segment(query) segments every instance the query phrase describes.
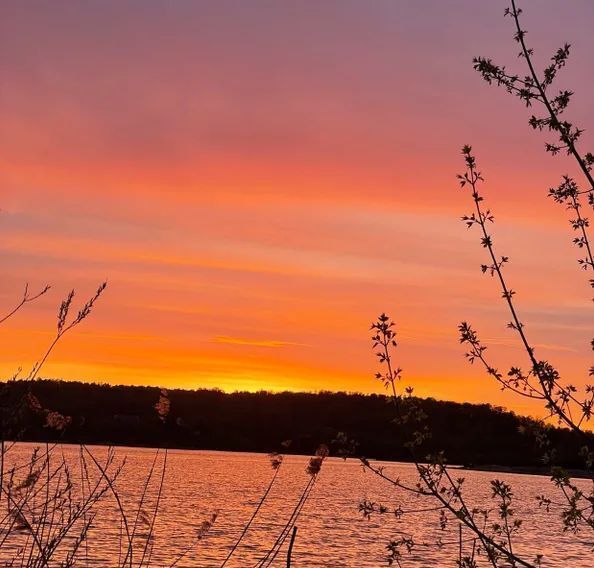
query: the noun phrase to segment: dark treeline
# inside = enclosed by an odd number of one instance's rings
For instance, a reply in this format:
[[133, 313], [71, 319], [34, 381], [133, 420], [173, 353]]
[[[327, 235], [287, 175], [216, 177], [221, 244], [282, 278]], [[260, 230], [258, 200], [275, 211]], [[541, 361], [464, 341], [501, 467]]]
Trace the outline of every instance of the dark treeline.
[[[48, 380], [38, 380], [33, 382], [15, 381], [5, 383], [4, 404], [21, 399], [30, 389], [43, 407], [72, 418], [70, 425], [61, 434], [47, 427], [39, 413], [26, 410], [20, 413], [12, 429], [20, 439], [31, 441], [47, 441], [60, 439], [64, 442], [262, 452], [279, 451], [282, 441], [291, 440], [290, 453], [311, 454], [321, 442], [336, 450], [335, 439], [340, 431], [357, 442], [357, 454], [371, 458], [407, 461], [409, 454], [404, 445], [408, 437], [394, 422], [394, 408], [385, 396], [341, 393], [248, 392], [224, 393], [218, 390], [170, 390], [171, 412], [163, 424], [154, 409], [161, 390], [154, 387], [119, 386]], [[439, 401], [429, 398], [418, 401], [425, 413], [432, 435], [427, 451], [444, 450], [451, 463], [470, 465], [535, 466], [541, 464], [542, 451], [531, 436], [520, 431], [531, 425], [530, 420], [490, 405]], [[566, 429], [550, 428], [549, 436], [558, 453], [557, 462], [570, 468], [578, 465], [579, 448], [585, 443]]]

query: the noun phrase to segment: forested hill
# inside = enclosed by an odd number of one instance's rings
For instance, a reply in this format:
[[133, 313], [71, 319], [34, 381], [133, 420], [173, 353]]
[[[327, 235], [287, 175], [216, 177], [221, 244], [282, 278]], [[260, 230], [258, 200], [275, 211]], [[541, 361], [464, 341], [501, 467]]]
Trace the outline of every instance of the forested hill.
[[[61, 439], [68, 442], [265, 452], [278, 450], [283, 440], [291, 440], [290, 453], [310, 454], [322, 442], [334, 447], [333, 442], [340, 431], [358, 443], [357, 454], [378, 459], [407, 460], [410, 455], [404, 445], [409, 435], [394, 422], [394, 408], [384, 396], [340, 393], [242, 392], [227, 394], [217, 390], [169, 390], [170, 412], [164, 423], [160, 420], [155, 409], [161, 390], [153, 387], [116, 386], [47, 380], [31, 382], [13, 381], [2, 384], [2, 403], [13, 432], [19, 432], [19, 438], [31, 441]], [[542, 454], [531, 436], [521, 432], [531, 421], [490, 405], [462, 404], [425, 399], [418, 399], [432, 433], [427, 451], [444, 450], [450, 462], [477, 466], [485, 464], [525, 466], [538, 465]], [[584, 441], [568, 431], [551, 428], [549, 435], [559, 452], [558, 461], [567, 466], [579, 466], [577, 456]], [[44, 425], [43, 413], [26, 408], [12, 412], [29, 388], [43, 408], [71, 417], [71, 424], [60, 434]]]

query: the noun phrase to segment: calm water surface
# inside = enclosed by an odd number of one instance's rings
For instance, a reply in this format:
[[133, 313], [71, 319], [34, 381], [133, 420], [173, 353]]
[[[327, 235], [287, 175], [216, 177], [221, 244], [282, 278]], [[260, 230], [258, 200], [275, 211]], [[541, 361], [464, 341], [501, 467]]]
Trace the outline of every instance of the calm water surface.
[[[196, 529], [215, 511], [219, 512], [213, 528], [177, 566], [184, 567], [216, 567], [220, 565], [257, 505], [273, 474], [267, 456], [260, 454], [170, 450], [150, 566], [170, 566], [174, 558], [195, 541]], [[369, 472], [365, 472], [357, 461], [330, 458], [325, 463], [316, 485], [298, 521], [298, 531], [293, 554], [293, 567], [371, 567], [386, 566], [386, 543], [400, 531], [413, 532], [419, 541], [432, 542], [439, 536], [446, 541], [453, 536], [439, 530], [436, 514], [408, 515], [398, 519], [388, 515], [365, 520], [358, 511], [358, 504], [363, 499], [414, 508], [424, 505], [417, 498], [397, 493], [384, 482]], [[468, 504], [484, 507], [489, 497], [489, 481], [497, 477], [511, 484], [516, 495], [515, 512], [525, 522], [515, 548], [531, 560], [538, 551], [545, 555], [543, 567], [589, 567], [594, 565], [592, 535], [584, 532], [578, 537], [562, 533], [558, 516], [538, 509], [534, 498], [543, 493], [552, 497], [556, 494], [547, 478], [539, 476], [463, 471]], [[291, 513], [308, 479], [305, 469], [309, 458], [303, 456], [287, 456], [273, 489], [229, 567], [252, 567], [272, 545]], [[81, 559], [80, 566], [116, 566], [121, 527], [113, 504], [108, 500], [102, 506], [89, 535], [88, 560]], [[130, 517], [134, 517], [143, 485], [155, 454], [155, 449], [119, 448], [116, 455], [127, 460], [117, 484]], [[458, 543], [440, 548], [421, 546], [404, 559], [403, 566], [455, 566]], [[415, 480], [414, 467], [408, 464], [385, 463], [387, 475], [405, 480]], [[34, 446], [23, 443], [13, 450], [15, 458], [25, 459]], [[62, 450], [68, 461], [77, 463], [78, 447], [64, 445]], [[154, 505], [157, 487], [153, 483], [147, 503], [149, 509]], [[273, 565], [284, 566], [286, 554], [283, 550]], [[99, 458], [106, 455], [106, 448], [96, 447], [92, 449]], [[8, 557], [10, 549], [2, 548], [0, 555]]]

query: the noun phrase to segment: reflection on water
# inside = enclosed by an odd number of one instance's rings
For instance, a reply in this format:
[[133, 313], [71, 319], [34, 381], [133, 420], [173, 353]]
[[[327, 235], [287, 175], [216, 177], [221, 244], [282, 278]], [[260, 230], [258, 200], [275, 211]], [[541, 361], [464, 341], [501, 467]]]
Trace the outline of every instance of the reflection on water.
[[[215, 567], [221, 564], [257, 505], [273, 474], [267, 456], [260, 454], [173, 450], [169, 452], [164, 487], [155, 528], [155, 536], [150, 552], [151, 566], [169, 566], [179, 553], [189, 547], [193, 548], [177, 566], [184, 567]], [[362, 469], [357, 461], [330, 458], [325, 463], [315, 488], [298, 521], [298, 532], [293, 551], [293, 566], [372, 567], [386, 565], [386, 543], [401, 531], [413, 532], [420, 542], [431, 543], [439, 537], [449, 540], [439, 529], [437, 516], [432, 514], [407, 515], [399, 519], [388, 515], [365, 520], [358, 511], [358, 503], [364, 499], [417, 509], [421, 504], [418, 498], [397, 493], [384, 482]], [[558, 516], [538, 509], [535, 498], [542, 493], [554, 497], [554, 490], [546, 477], [464, 471], [467, 505], [484, 507], [490, 495], [489, 480], [499, 478], [511, 484], [516, 496], [514, 510], [525, 523], [514, 548], [532, 561], [537, 552], [544, 554], [543, 567], [592, 567], [592, 537], [585, 532], [576, 537], [562, 532]], [[270, 548], [290, 515], [309, 478], [305, 471], [308, 460], [306, 456], [287, 456], [276, 483], [237, 552], [227, 566], [252, 567]], [[116, 566], [121, 552], [118, 545], [122, 530], [112, 498], [102, 503], [89, 534], [88, 546], [81, 549], [78, 557], [80, 566]], [[116, 454], [127, 461], [117, 483], [128, 517], [135, 517], [143, 485], [155, 454], [155, 449], [121, 448]], [[454, 566], [457, 555], [457, 526], [455, 532], [454, 544], [441, 547], [419, 545], [404, 562], [404, 566]], [[385, 464], [387, 473], [404, 481], [415, 479], [414, 467], [408, 464]], [[196, 530], [216, 510], [218, 515], [215, 525], [199, 543], [195, 542]], [[34, 445], [22, 443], [10, 451], [14, 458], [25, 459]], [[78, 447], [64, 445], [60, 450], [72, 464], [78, 463]], [[153, 483], [144, 507], [150, 512], [155, 503], [158, 483]], [[14, 551], [5, 544], [0, 550], [0, 561], [4, 564]], [[274, 566], [285, 566], [285, 551], [275, 559]], [[97, 457], [105, 457], [106, 448], [97, 447], [92, 449]]]

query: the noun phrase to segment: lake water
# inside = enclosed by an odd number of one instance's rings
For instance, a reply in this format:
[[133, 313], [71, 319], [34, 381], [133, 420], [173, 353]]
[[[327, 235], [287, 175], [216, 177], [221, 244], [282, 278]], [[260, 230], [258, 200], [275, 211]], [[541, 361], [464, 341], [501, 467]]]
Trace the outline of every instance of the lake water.
[[[456, 566], [458, 529], [451, 533], [439, 531], [436, 513], [408, 515], [398, 519], [391, 515], [365, 520], [357, 509], [362, 499], [414, 508], [428, 505], [417, 498], [397, 492], [354, 460], [329, 458], [324, 464], [314, 489], [297, 522], [298, 530], [292, 555], [294, 567], [386, 567], [386, 544], [401, 531], [413, 532], [419, 541], [434, 542], [438, 536], [456, 543], [442, 547], [420, 546], [404, 558], [403, 566]], [[220, 565], [257, 505], [273, 474], [268, 457], [261, 454], [171, 450], [169, 455], [150, 561], [151, 566], [169, 566], [179, 553], [195, 543], [195, 535], [202, 522], [218, 511], [215, 525], [177, 566], [184, 567], [216, 567]], [[497, 478], [512, 484], [516, 498], [514, 510], [524, 523], [514, 548], [532, 561], [537, 552], [544, 554], [543, 567], [593, 567], [593, 532], [584, 530], [578, 537], [562, 532], [558, 515], [538, 509], [535, 499], [540, 493], [555, 497], [555, 491], [546, 477], [486, 472], [463, 471], [468, 504], [484, 507], [489, 497], [489, 480]], [[287, 456], [264, 506], [227, 567], [253, 567], [272, 545], [291, 513], [309, 477], [305, 470], [309, 458], [305, 456]], [[80, 548], [77, 566], [117, 566], [120, 553], [118, 544], [122, 529], [111, 499], [106, 498], [88, 535], [88, 546]], [[155, 454], [154, 449], [120, 448], [115, 453], [120, 458], [126, 457], [126, 464], [116, 484], [129, 517], [134, 518], [145, 479]], [[386, 463], [386, 474], [413, 482], [415, 478], [414, 465]], [[0, 566], [5, 566], [19, 543], [10, 538], [0, 549]], [[76, 446], [64, 446], [53, 451], [61, 451], [72, 465], [74, 484], [78, 451]], [[12, 460], [25, 460], [33, 445], [21, 444], [11, 450]], [[147, 511], [154, 505], [158, 478], [155, 474], [148, 493]], [[272, 566], [285, 566], [287, 542]], [[105, 458], [106, 448], [91, 448], [98, 458]]]

